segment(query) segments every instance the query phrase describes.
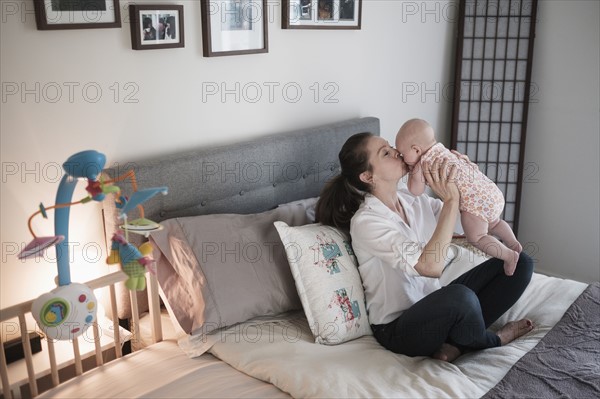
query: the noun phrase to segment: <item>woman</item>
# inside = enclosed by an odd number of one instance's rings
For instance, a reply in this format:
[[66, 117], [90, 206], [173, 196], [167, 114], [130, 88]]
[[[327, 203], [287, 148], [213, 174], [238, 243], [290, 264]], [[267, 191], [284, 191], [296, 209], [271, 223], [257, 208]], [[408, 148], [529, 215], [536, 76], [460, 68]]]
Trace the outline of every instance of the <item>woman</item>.
[[445, 265], [444, 253], [451, 240], [459, 212], [459, 195], [456, 184], [452, 182], [455, 172], [453, 166], [436, 164], [424, 170], [428, 184], [441, 200], [434, 199], [426, 195], [414, 197], [406, 189], [398, 190], [398, 183], [409, 171], [400, 154], [384, 139], [368, 133], [360, 133], [348, 138], [339, 154], [341, 173], [324, 188], [317, 206], [317, 218], [321, 223], [336, 227], [350, 234], [365, 292], [370, 322], [376, 339], [389, 350], [410, 356], [429, 356], [446, 361], [452, 361], [465, 351], [505, 345], [533, 329], [532, 321], [524, 319], [507, 323], [496, 334], [486, 329], [517, 301], [529, 283], [533, 272], [533, 262], [526, 254], [521, 253], [514, 276], [505, 276], [502, 261], [493, 258], [467, 272], [445, 287], [441, 287], [439, 280]]

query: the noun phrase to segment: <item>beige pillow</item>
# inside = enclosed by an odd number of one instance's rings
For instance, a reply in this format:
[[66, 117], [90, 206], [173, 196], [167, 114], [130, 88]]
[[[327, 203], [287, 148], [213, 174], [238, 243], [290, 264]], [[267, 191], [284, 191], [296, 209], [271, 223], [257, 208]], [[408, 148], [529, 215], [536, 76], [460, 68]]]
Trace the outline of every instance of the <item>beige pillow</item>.
[[229, 214], [205, 215], [172, 219], [162, 222], [163, 230], [150, 234], [155, 247], [154, 256], [157, 261], [157, 277], [165, 300], [180, 327], [188, 334], [207, 334], [221, 328], [245, 321], [257, 316], [274, 315], [301, 307], [281, 241], [272, 223], [277, 220], [283, 220], [292, 225], [301, 225], [309, 222], [306, 212], [307, 203], [283, 205], [265, 213], [247, 215]]

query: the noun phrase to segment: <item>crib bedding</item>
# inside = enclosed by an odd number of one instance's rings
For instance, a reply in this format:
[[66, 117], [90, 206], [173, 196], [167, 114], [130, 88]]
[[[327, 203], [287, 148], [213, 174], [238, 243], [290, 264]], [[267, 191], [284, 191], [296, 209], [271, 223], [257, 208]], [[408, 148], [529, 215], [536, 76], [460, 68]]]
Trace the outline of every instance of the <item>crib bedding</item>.
[[156, 398], [176, 397], [181, 398], [212, 398], [219, 397], [242, 398], [285, 398], [289, 396], [274, 386], [258, 380], [239, 372], [210, 354], [206, 354], [194, 359], [187, 358], [175, 341], [163, 341], [90, 371], [77, 378], [68, 381], [51, 390], [41, 394], [40, 398]]
[[358, 339], [334, 346], [316, 344], [302, 312], [295, 312], [278, 317], [257, 318], [224, 331], [210, 350], [212, 354], [239, 370], [258, 379], [269, 382], [295, 397], [480, 397], [497, 384], [520, 358], [537, 344], [559, 320], [572, 303], [586, 288], [586, 284], [535, 274], [531, 284], [517, 303], [490, 328], [497, 329], [507, 321], [528, 317], [537, 325], [534, 331], [506, 346], [465, 354], [451, 364], [423, 357], [411, 358], [393, 353], [380, 346], [372, 336], [364, 336]]

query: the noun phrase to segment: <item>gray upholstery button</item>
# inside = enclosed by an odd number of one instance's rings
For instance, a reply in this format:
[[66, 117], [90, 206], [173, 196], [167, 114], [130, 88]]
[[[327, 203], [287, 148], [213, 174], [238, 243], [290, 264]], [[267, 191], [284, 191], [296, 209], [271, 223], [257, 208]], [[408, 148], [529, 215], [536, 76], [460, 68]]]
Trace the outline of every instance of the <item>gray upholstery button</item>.
[[335, 166], [331, 166], [330, 169], [330, 171], [333, 171], [337, 168]]
[[277, 183], [273, 183], [272, 186], [275, 187], [277, 186]]
[[205, 206], [207, 202], [206, 201], [202, 201], [201, 204], [201, 206]]
[[306, 174], [305, 174], [301, 177], [304, 179], [305, 179], [309, 176]]
[[243, 191], [242, 189], [239, 193], [240, 196], [244, 195], [245, 193], [244, 189]]
[[166, 211], [162, 210], [159, 212], [160, 217], [162, 217], [166, 216]]

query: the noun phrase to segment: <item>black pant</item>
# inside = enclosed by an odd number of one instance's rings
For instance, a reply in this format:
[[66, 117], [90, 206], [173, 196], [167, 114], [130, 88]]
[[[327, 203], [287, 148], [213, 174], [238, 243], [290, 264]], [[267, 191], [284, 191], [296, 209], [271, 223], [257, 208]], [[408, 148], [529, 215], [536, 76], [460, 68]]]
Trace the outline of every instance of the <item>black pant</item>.
[[500, 338], [486, 329], [503, 314], [518, 300], [529, 283], [533, 272], [533, 262], [527, 254], [521, 253], [515, 272], [512, 276], [505, 276], [502, 260], [493, 258], [465, 273], [452, 282], [422, 299], [406, 310], [395, 320], [387, 324], [372, 325], [374, 334], [379, 343], [393, 352], [413, 356], [431, 356], [445, 342], [452, 344], [462, 351], [500, 346]]

